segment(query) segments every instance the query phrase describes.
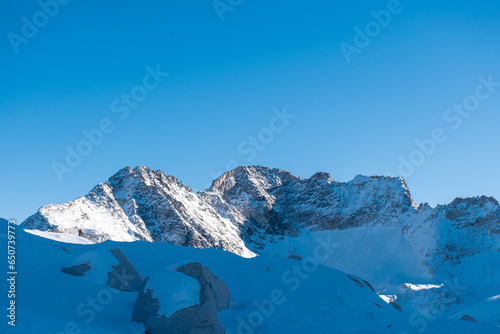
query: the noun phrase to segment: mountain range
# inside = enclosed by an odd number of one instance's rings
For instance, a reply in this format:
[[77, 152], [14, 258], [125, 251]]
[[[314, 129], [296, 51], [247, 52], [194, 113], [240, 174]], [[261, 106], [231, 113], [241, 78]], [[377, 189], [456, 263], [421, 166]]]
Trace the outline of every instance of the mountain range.
[[[86, 195], [67, 203], [45, 205], [21, 224], [23, 228], [53, 239], [57, 233], [78, 235], [92, 243], [106, 240], [163, 242], [196, 248], [218, 248], [248, 258], [259, 256], [298, 256], [304, 259], [317, 259], [322, 265], [357, 275], [371, 282], [378, 294], [388, 302], [396, 302], [412, 312], [436, 316], [451, 315], [455, 312], [500, 294], [500, 205], [493, 197], [457, 198], [449, 204], [432, 207], [426, 203], [415, 203], [403, 178], [387, 176], [357, 176], [349, 182], [336, 182], [328, 173], [320, 172], [308, 178], [297, 177], [286, 171], [259, 166], [242, 166], [225, 173], [214, 181], [209, 189], [195, 193], [176, 178], [140, 165], [133, 169], [126, 166], [103, 183], [99, 183]], [[318, 246], [327, 243], [332, 250], [331, 256], [319, 259], [316, 255]]]

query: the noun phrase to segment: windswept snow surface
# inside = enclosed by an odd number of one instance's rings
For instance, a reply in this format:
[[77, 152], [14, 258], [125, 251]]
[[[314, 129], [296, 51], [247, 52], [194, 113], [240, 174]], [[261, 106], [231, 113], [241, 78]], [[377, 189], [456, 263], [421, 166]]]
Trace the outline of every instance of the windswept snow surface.
[[49, 232], [45, 231], [25, 229], [24, 231], [28, 233], [49, 239], [57, 241], [66, 242], [64, 243], [83, 244], [93, 244], [95, 243], [86, 238], [81, 237], [76, 235], [64, 233]]
[[[499, 329], [490, 325], [460, 320], [414, 318], [410, 312], [400, 312], [385, 302], [371, 290], [363, 278], [319, 265], [308, 259], [301, 261], [272, 256], [264, 256], [248, 259], [218, 249], [198, 249], [163, 243], [136, 242], [132, 243], [108, 241], [92, 245], [70, 244], [44, 238], [18, 230], [18, 276], [16, 301], [18, 308], [16, 328], [9, 327], [4, 320], [0, 326], [0, 333], [97, 333], [144, 334], [144, 327], [130, 322], [137, 293], [120, 291], [110, 288], [99, 279], [88, 279], [63, 273], [59, 269], [68, 264], [86, 260], [106, 262], [111, 249], [120, 248], [136, 268], [142, 277], [152, 276], [162, 277], [166, 270], [191, 262], [200, 262], [207, 267], [228, 286], [231, 293], [231, 304], [229, 309], [220, 311], [218, 315], [228, 334], [253, 333], [287, 334], [302, 333], [442, 333], [499, 333]], [[159, 279], [152, 285], [175, 284], [174, 280], [163, 282]], [[317, 252], [319, 257], [328, 253], [328, 248], [323, 248], [324, 252]], [[165, 291], [174, 291], [167, 287]]]

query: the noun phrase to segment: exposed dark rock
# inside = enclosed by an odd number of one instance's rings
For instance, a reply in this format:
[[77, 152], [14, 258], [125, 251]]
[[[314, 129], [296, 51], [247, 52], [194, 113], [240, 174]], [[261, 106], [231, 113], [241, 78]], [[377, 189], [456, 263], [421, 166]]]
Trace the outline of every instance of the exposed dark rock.
[[156, 314], [160, 308], [157, 298], [152, 297], [152, 291], [148, 289], [149, 290], [144, 291], [149, 278], [149, 275], [143, 282], [139, 290], [132, 316], [132, 321], [140, 323], [148, 323], [152, 322], [155, 317], [156, 319]]
[[355, 278], [349, 275], [347, 275], [348, 278], [355, 282], [356, 285], [362, 288], [364, 288], [364, 286], [362, 282]]
[[69, 253], [69, 251], [66, 247], [58, 245], [55, 246], [59, 247], [64, 251]]
[[90, 263], [86, 262], [81, 264], [68, 267], [65, 267], [61, 269], [62, 272], [75, 276], [83, 276], [87, 271], [91, 269], [91, 267]]
[[467, 314], [465, 314], [459, 319], [463, 320], [475, 322], [479, 322], [476, 319], [471, 316]]
[[120, 263], [112, 266], [113, 270], [108, 273], [109, 279], [107, 283], [110, 287], [123, 291], [139, 291], [142, 285], [143, 280], [140, 275], [132, 264], [125, 256], [120, 249], [112, 249], [111, 252]]
[[402, 309], [400, 305], [392, 301], [390, 301], [389, 304], [390, 305], [397, 309], [398, 311], [402, 312]]
[[367, 286], [374, 292], [376, 293], [375, 289], [373, 287], [368, 281], [364, 280], [363, 279], [363, 283]]

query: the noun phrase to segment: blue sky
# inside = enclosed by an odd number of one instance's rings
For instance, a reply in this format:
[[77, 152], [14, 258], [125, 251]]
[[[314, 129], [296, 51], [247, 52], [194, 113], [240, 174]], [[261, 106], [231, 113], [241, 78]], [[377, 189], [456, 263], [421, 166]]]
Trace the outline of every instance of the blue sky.
[[[343, 1], [219, 1], [219, 14], [211, 1], [73, 1], [50, 8], [54, 17], [39, 12], [43, 10], [38, 2], [6, 0], [1, 14], [1, 47], [0, 132], [4, 138], [0, 147], [0, 216], [23, 220], [44, 204], [72, 201], [125, 166], [145, 165], [176, 176], [197, 191], [204, 188], [213, 178], [235, 164], [256, 164], [282, 168], [306, 178], [318, 171], [328, 171], [336, 181], [348, 181], [358, 174], [404, 174], [416, 202], [446, 203], [459, 196], [490, 195], [500, 199], [499, 157], [500, 87], [480, 87], [482, 80], [500, 81], [500, 3], [489, 1], [408, 1]], [[88, 148], [83, 130], [94, 133], [102, 121], [109, 129]], [[89, 153], [71, 167], [66, 163], [67, 148]], [[383, 10], [390, 14], [390, 22], [380, 25], [372, 15]], [[471, 112], [448, 111], [453, 105], [467, 103]], [[157, 70], [170, 73], [156, 82], [149, 72]], [[357, 48], [348, 62], [341, 45]], [[274, 118], [285, 109], [290, 116], [284, 122]], [[63, 174], [54, 172], [54, 164], [68, 168]], [[401, 157], [414, 169], [401, 169]], [[122, 102], [134, 92], [137, 101]], [[422, 150], [414, 141], [428, 143]], [[360, 29], [364, 34], [371, 35], [355, 39]], [[35, 21], [37, 33], [28, 29]]]

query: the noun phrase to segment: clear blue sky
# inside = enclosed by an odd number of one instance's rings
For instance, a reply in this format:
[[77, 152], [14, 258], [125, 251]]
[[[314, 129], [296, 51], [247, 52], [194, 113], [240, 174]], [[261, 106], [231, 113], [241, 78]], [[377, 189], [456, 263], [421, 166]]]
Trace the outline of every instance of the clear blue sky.
[[[38, 13], [42, 8], [34, 1], [5, 0], [0, 12], [1, 42], [0, 132], [3, 137], [0, 148], [0, 216], [23, 220], [43, 205], [73, 200], [124, 166], [146, 165], [176, 176], [195, 190], [202, 189], [232, 161], [245, 165], [256, 164], [283, 168], [299, 176], [308, 177], [317, 171], [328, 171], [335, 180], [348, 181], [358, 174], [399, 174], [400, 156], [406, 159], [418, 148], [414, 141], [430, 138], [434, 129], [441, 128], [448, 140], [436, 144], [436, 149], [406, 179], [416, 202], [446, 203], [458, 196], [490, 195], [500, 199], [500, 130], [500, 86], [458, 125], [457, 114], [447, 114], [448, 122], [443, 117], [449, 108], [474, 95], [480, 76], [500, 81], [500, 3], [493, 1], [460, 1], [402, 0], [388, 23], [377, 32], [370, 11], [387, 10], [389, 1], [251, 1], [247, 0], [225, 12], [222, 21], [211, 1], [72, 1], [60, 6], [54, 17]], [[97, 128], [103, 119], [110, 119], [114, 130], [103, 135], [102, 142], [59, 182], [53, 167], [53, 161], [65, 164], [67, 146], [75, 149], [85, 138], [81, 131]], [[170, 73], [123, 119], [122, 94], [129, 94], [158, 63], [161, 71]], [[354, 46], [355, 27], [365, 30], [367, 24], [372, 29], [369, 46], [362, 44], [347, 62], [340, 45], [344, 42]], [[273, 109], [282, 110], [296, 116], [283, 129], [282, 123], [273, 120]], [[24, 26], [23, 17], [41, 26], [35, 34]], [[251, 143], [248, 136], [257, 136], [257, 142]], [[136, 97], [145, 89], [135, 88]], [[274, 131], [266, 130], [272, 122]], [[148, 87], [155, 83], [148, 78]]]

